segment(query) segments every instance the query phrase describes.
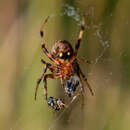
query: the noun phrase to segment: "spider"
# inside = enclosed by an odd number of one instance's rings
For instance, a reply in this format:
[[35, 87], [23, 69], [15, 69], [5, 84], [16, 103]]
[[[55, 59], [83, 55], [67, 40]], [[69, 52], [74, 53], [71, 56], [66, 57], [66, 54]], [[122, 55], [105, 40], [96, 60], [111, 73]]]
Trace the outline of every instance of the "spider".
[[[60, 80], [61, 84], [64, 89], [66, 94], [71, 97], [71, 96], [76, 97], [74, 96], [73, 95], [79, 85], [82, 91], [84, 88], [82, 84], [82, 80], [85, 81], [86, 84], [92, 95], [94, 95], [94, 94], [88, 82], [86, 77], [81, 70], [79, 66], [77, 56], [78, 50], [80, 46], [80, 43], [82, 39], [83, 33], [85, 29], [85, 22], [84, 17], [81, 24], [81, 28], [80, 30], [78, 39], [74, 50], [71, 45], [68, 41], [64, 40], [59, 40], [61, 41], [56, 42], [52, 48], [51, 52], [49, 53], [45, 46], [44, 39], [43, 41], [44, 33], [43, 29], [47, 22], [49, 18], [49, 15], [45, 20], [42, 26], [40, 31], [40, 35], [42, 39], [42, 46], [41, 44], [42, 49], [45, 54], [53, 63], [53, 64], [48, 63], [42, 59], [41, 60], [42, 63], [45, 64], [45, 67], [43, 72], [39, 79], [38, 78], [35, 92], [35, 101], [37, 96], [37, 91], [40, 83], [43, 78], [44, 88], [44, 99], [48, 101], [48, 105], [52, 107], [55, 110], [59, 110], [65, 107], [65, 103], [60, 99], [58, 99], [51, 97], [48, 98], [47, 93], [47, 79], [50, 78]], [[50, 74], [46, 74], [47, 70], [48, 68], [51, 72]], [[76, 74], [77, 78], [75, 76]]]

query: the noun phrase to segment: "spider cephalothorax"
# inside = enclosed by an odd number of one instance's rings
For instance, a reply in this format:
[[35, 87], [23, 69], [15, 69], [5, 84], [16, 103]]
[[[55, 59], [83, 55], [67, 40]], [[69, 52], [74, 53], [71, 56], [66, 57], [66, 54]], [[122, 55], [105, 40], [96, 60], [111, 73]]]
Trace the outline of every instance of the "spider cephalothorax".
[[[38, 79], [35, 94], [35, 100], [37, 95], [37, 90], [40, 83], [43, 78], [44, 86], [44, 99], [48, 101], [48, 105], [52, 107], [55, 110], [59, 110], [65, 107], [66, 106], [64, 102], [61, 99], [52, 97], [48, 98], [47, 93], [47, 79], [49, 78], [56, 79], [60, 80], [65, 92], [68, 96], [72, 97], [72, 101], [74, 100], [77, 95], [78, 94], [79, 96], [79, 93], [76, 93], [74, 92], [78, 89], [76, 88], [80, 88], [77, 90], [84, 90], [82, 83], [82, 80], [84, 80], [90, 91], [93, 96], [93, 92], [88, 82], [86, 77], [81, 70], [77, 61], [77, 54], [80, 44], [85, 27], [84, 18], [81, 24], [81, 28], [77, 42], [75, 46], [74, 50], [69, 42], [65, 40], [59, 41], [52, 47], [51, 53], [49, 53], [45, 46], [44, 39], [42, 42], [42, 49], [45, 54], [54, 64], [51, 64], [44, 61], [43, 59], [41, 60], [44, 65], [45, 63], [45, 67], [43, 72], [40, 78]], [[49, 16], [45, 21], [40, 31], [41, 36], [42, 38], [44, 37], [43, 28], [47, 22]], [[51, 72], [50, 74], [46, 74], [47, 70], [48, 68]]]
[[51, 54], [53, 58], [67, 60], [65, 59], [70, 59], [72, 57], [73, 53], [73, 49], [71, 45], [68, 41], [64, 40], [62, 41], [60, 41], [56, 42], [54, 46], [52, 47]]

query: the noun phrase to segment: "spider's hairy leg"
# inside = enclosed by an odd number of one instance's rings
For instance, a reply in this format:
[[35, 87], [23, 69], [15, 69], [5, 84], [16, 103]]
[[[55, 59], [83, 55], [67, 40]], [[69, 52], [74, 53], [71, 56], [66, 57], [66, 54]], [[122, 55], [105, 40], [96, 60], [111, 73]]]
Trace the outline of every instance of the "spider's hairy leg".
[[42, 74], [40, 77], [37, 81], [36, 89], [35, 90], [35, 101], [37, 96], [37, 91], [40, 83], [44, 76], [44, 75], [46, 72], [48, 68], [48, 66], [46, 65]]
[[51, 64], [46, 62], [42, 59], [41, 58], [41, 62], [47, 66], [51, 71], [53, 67], [53, 65]]
[[49, 15], [45, 20], [41, 27], [40, 31], [40, 35], [42, 39], [44, 36], [44, 32], [43, 31], [44, 27], [46, 24], [49, 18]]
[[51, 54], [50, 54], [46, 48], [44, 43], [43, 42], [42, 47], [43, 51], [48, 58], [56, 64], [59, 64], [59, 62], [53, 58]]
[[42, 59], [41, 58], [41, 62], [46, 65], [48, 64], [50, 63], [48, 63]]
[[46, 74], [44, 77], [43, 81], [44, 85], [44, 99], [47, 100], [47, 79], [50, 78], [54, 79], [54, 78], [53, 74]]
[[41, 27], [40, 31], [40, 35], [42, 39], [42, 49], [45, 54], [49, 59], [57, 64], [59, 64], [59, 62], [52, 57], [52, 56], [48, 51], [45, 46], [44, 39], [44, 30], [43, 32], [44, 27], [46, 24], [49, 18], [49, 15], [45, 20], [42, 26]]
[[79, 72], [86, 84], [92, 95], [93, 97], [94, 93], [89, 83], [88, 82], [86, 77], [81, 70], [80, 68]]
[[81, 28], [79, 34], [78, 40], [75, 46], [75, 50], [74, 54], [76, 57], [79, 47], [80, 47], [80, 43], [82, 39], [83, 33], [85, 29], [85, 23], [84, 16], [81, 23]]

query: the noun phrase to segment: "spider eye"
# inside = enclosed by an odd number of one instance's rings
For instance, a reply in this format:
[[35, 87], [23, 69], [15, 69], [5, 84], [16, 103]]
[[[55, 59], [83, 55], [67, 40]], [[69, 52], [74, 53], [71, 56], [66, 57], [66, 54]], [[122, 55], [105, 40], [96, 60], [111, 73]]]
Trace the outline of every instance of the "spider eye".
[[62, 57], [63, 55], [62, 51], [59, 55], [59, 57]]
[[67, 52], [67, 55], [70, 56], [70, 52]]

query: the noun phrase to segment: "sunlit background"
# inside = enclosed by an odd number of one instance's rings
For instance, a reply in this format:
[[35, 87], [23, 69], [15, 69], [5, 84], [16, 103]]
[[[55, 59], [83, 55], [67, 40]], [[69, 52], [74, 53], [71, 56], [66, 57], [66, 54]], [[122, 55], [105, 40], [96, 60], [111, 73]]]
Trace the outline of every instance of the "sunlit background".
[[[0, 130], [73, 130], [71, 129], [80, 130], [130, 130], [130, 27], [130, 0], [51, 0], [3, 0], [0, 5]], [[40, 62], [41, 58], [49, 62], [49, 60], [43, 53], [41, 49], [41, 40], [39, 31], [43, 21], [47, 16], [51, 16], [45, 28], [45, 37], [46, 47], [50, 50], [55, 41], [62, 40], [67, 40], [71, 42], [74, 47], [77, 40], [80, 27], [82, 13], [85, 14], [86, 27], [85, 31], [78, 55], [78, 57], [85, 57], [93, 62], [89, 65], [81, 61], [80, 65], [83, 71], [88, 76], [88, 81], [91, 85], [95, 93], [92, 97], [88, 90], [84, 103], [84, 108], [81, 110], [81, 102], [78, 101], [67, 109], [64, 113], [55, 113], [48, 107], [46, 102], [43, 97], [43, 81], [39, 87], [37, 101], [34, 100], [34, 95], [36, 82], [43, 70], [44, 65]], [[55, 80], [48, 80], [48, 90], [49, 96], [60, 97], [64, 97], [62, 89], [59, 82]]]

